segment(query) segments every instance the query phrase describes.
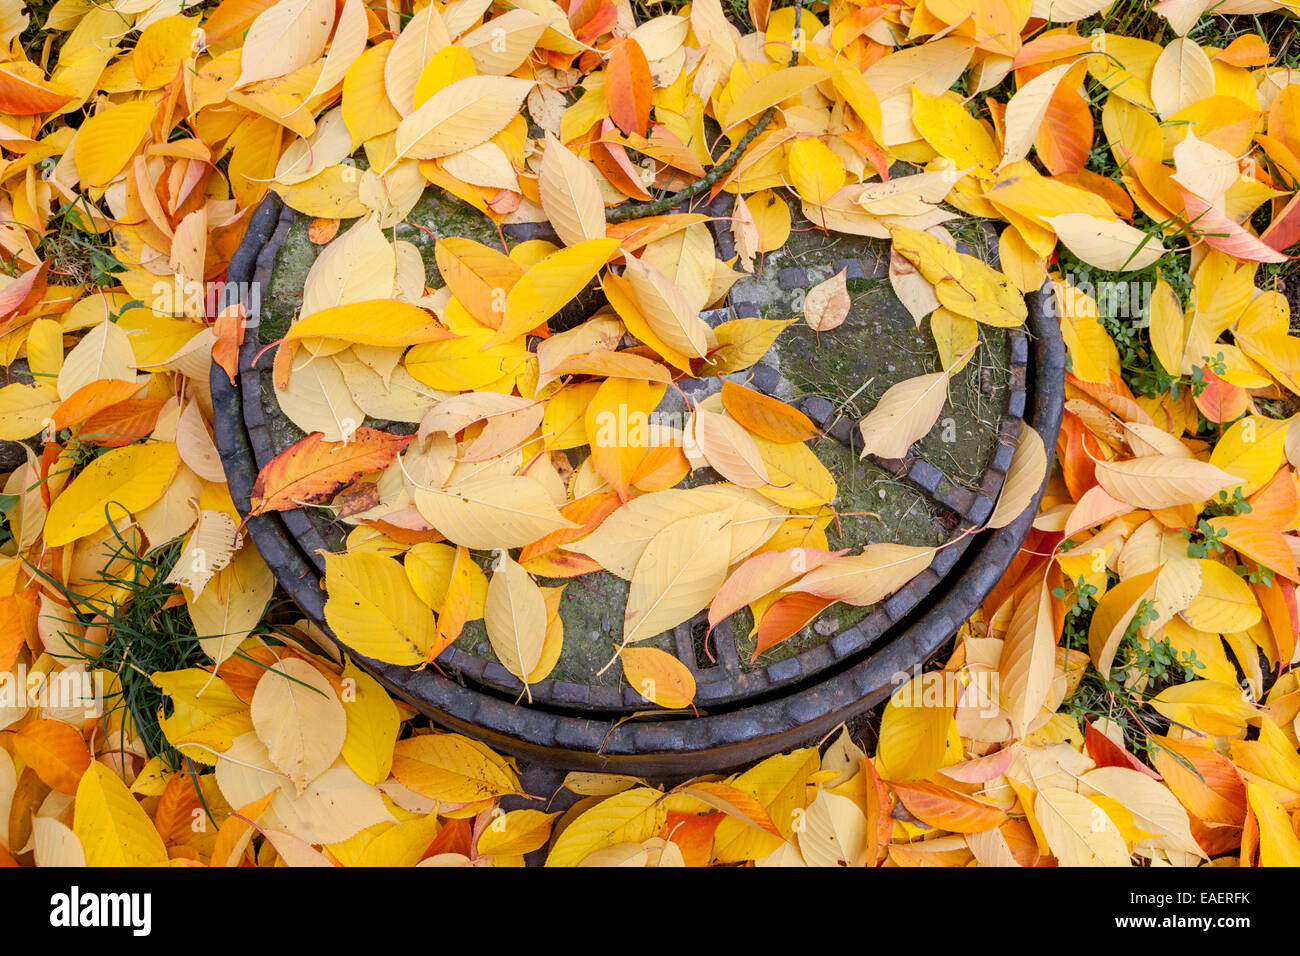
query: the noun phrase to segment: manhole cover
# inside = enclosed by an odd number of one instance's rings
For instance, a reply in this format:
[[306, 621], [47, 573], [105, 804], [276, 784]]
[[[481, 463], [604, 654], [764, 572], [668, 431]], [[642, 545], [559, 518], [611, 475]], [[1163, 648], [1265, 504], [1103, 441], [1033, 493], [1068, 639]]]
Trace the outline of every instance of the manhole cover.
[[[801, 318], [804, 294], [822, 281], [844, 271], [852, 304], [845, 322], [820, 334], [798, 320], [783, 331], [760, 362], [722, 377], [678, 380], [657, 411], [678, 416], [693, 402], [708, 402], [725, 379], [801, 407], [823, 433], [809, 445], [836, 482], [835, 514], [824, 529], [831, 550], [885, 541], [941, 548], [928, 569], [873, 607], [834, 604], [795, 635], [756, 656], [749, 611], [740, 611], [708, 633], [703, 615], [643, 643], [671, 652], [695, 673], [699, 716], [630, 717], [653, 709], [615, 667], [600, 672], [620, 634], [629, 583], [606, 570], [539, 584], [568, 584], [559, 607], [565, 634], [562, 655], [547, 679], [531, 685], [532, 704], [516, 703], [522, 686], [493, 655], [482, 620], [470, 623], [432, 668], [419, 671], [371, 662], [372, 669], [401, 695], [453, 726], [518, 752], [579, 766], [621, 765], [648, 770], [737, 763], [819, 732], [882, 698], [894, 673], [921, 661], [949, 636], [997, 580], [1028, 529], [1029, 515], [996, 533], [962, 534], [988, 518], [1010, 462], [1022, 414], [1052, 446], [1059, 418], [1060, 332], [1032, 295], [1028, 329], [980, 328], [980, 348], [953, 378], [939, 424], [900, 461], [861, 456], [856, 424], [892, 384], [942, 368], [927, 319], [918, 326], [890, 289], [887, 242], [827, 233], [796, 217], [789, 241], [733, 286], [724, 306], [703, 316], [712, 325], [744, 317]], [[246, 335], [236, 387], [214, 371], [218, 407], [233, 410], [217, 426], [236, 505], [245, 511], [255, 472], [305, 434], [280, 408], [273, 382], [274, 347], [297, 315], [308, 271], [322, 249], [308, 237], [309, 220], [270, 198], [263, 205], [229, 273], [231, 283], [252, 282], [261, 292], [256, 334]], [[303, 508], [251, 519], [253, 538], [288, 593], [322, 626], [324, 552], [341, 550], [358, 528], [322, 508]], [[491, 222], [433, 187], [392, 235], [419, 250], [428, 287], [441, 286], [433, 255], [436, 238], [459, 235], [500, 248], [501, 237]], [[733, 255], [724, 207], [715, 205], [713, 237], [721, 260]], [[562, 318], [565, 324], [582, 319], [604, 300], [579, 297]], [[363, 424], [405, 434], [416, 425], [368, 418]], [[505, 235], [509, 244], [537, 236], [536, 228]], [[698, 469], [685, 484], [721, 480]], [[576, 467], [586, 449], [569, 451]]]

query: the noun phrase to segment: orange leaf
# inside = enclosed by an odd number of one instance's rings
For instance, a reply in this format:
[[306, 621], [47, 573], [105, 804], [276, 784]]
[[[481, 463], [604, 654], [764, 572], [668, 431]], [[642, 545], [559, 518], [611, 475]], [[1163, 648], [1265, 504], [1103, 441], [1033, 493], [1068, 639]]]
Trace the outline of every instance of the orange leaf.
[[651, 492], [673, 488], [690, 473], [691, 467], [680, 446], [672, 444], [664, 444], [650, 449], [632, 476], [630, 483], [642, 492]]
[[316, 503], [326, 500], [364, 474], [381, 470], [388, 466], [416, 436], [391, 435], [376, 429], [360, 427], [349, 442], [324, 442], [322, 432], [312, 433], [277, 455], [260, 470], [252, 491], [250, 514], [256, 515], [271, 511], [291, 510], [307, 503]]
[[60, 404], [51, 417], [51, 428], [55, 431], [77, 424], [126, 399], [140, 389], [140, 385], [132, 381], [117, 379], [99, 379], [81, 387]]
[[169, 778], [161, 796], [154, 814], [155, 827], [167, 844], [185, 843], [193, 834], [192, 826], [194, 819], [193, 811], [202, 809], [202, 799], [197, 786], [197, 779], [192, 773], [180, 772]]
[[76, 795], [78, 782], [91, 763], [91, 755], [82, 735], [68, 724], [48, 719], [38, 719], [24, 726], [13, 738], [17, 754], [39, 777], [48, 786], [65, 794]]
[[600, 492], [581, 497], [560, 507], [560, 514], [569, 521], [575, 523], [575, 527], [559, 529], [522, 548], [518, 559], [521, 564], [574, 541], [580, 540], [594, 532], [601, 522], [621, 506], [621, 501], [615, 492]]
[[639, 44], [634, 39], [625, 38], [615, 42], [606, 67], [604, 92], [606, 105], [611, 119], [627, 135], [644, 135], [649, 124], [653, 84], [648, 62]]
[[650, 446], [650, 416], [666, 392], [664, 385], [622, 378], [610, 378], [601, 384], [586, 412], [585, 422], [592, 466], [613, 488], [621, 500], [626, 501], [629, 495], [631, 480], [643, 462]]
[[725, 818], [723, 814], [718, 813], [701, 816], [669, 810], [663, 832], [666, 839], [677, 844], [681, 851], [684, 863], [690, 867], [703, 867], [708, 865], [712, 857], [714, 833]]
[[238, 370], [240, 348], [244, 340], [245, 316], [242, 303], [235, 302], [225, 307], [218, 315], [213, 324], [214, 339], [212, 349], [213, 360], [227, 375], [233, 386]]
[[462, 237], [446, 237], [438, 240], [435, 246], [435, 260], [440, 274], [452, 293], [473, 317], [493, 328], [499, 328], [504, 315], [505, 297], [524, 273], [522, 267], [499, 251]]
[[816, 427], [806, 415], [789, 405], [776, 399], [745, 387], [724, 381], [720, 397], [724, 407], [729, 415], [747, 429], [763, 438], [780, 443], [790, 443], [806, 441], [819, 435]]
[[230, 856], [239, 846], [244, 835], [251, 829], [253, 824], [267, 808], [278, 792], [277, 788], [261, 798], [242, 807], [229, 815], [221, 824], [216, 837], [210, 859], [210, 866], [215, 867], [222, 867], [238, 865], [243, 855], [232, 861]]
[[8, 320], [0, 328], [0, 332], [4, 332], [14, 316], [24, 314], [39, 303], [47, 291], [47, 280], [48, 262], [42, 262], [37, 266], [20, 275], [0, 292], [0, 317]]
[[1251, 506], [1250, 518], [1277, 529], [1286, 528], [1295, 514], [1300, 501], [1292, 474], [1288, 468], [1282, 467], [1264, 486], [1246, 499]]
[[1048, 104], [1046, 113], [1034, 141], [1039, 157], [1051, 172], [1056, 175], [1081, 171], [1086, 161], [1093, 137], [1093, 121], [1088, 102], [1077, 91], [1062, 84], [1055, 91]]
[[54, 112], [72, 100], [73, 96], [50, 89], [36, 79], [18, 74], [12, 63], [0, 69], [0, 112], [18, 115], [34, 115]]
[[[593, 142], [591, 148], [591, 160], [597, 168], [615, 188], [629, 197], [645, 200], [652, 198], [641, 180], [638, 168], [634, 165], [622, 145], [602, 138]], [[602, 122], [601, 136], [613, 135], [614, 125], [608, 119]]]
[[1006, 819], [1001, 809], [952, 790], [931, 783], [889, 783], [890, 786], [906, 808], [913, 816], [930, 826], [955, 833], [976, 833], [998, 826]]
[[1240, 826], [1245, 820], [1247, 803], [1245, 785], [1238, 770], [1230, 760], [1213, 749], [1206, 738], [1176, 740], [1167, 737], [1153, 736], [1149, 751], [1153, 762], [1169, 788], [1190, 813], [1204, 822]]
[[432, 661], [458, 638], [469, 616], [472, 596], [473, 582], [470, 567], [472, 559], [467, 548], [458, 545], [456, 552], [445, 597], [438, 611], [437, 624], [437, 639], [427, 653], [426, 660]]
[[793, 592], [780, 598], [765, 612], [757, 630], [756, 645], [750, 662], [756, 660], [759, 654], [798, 632], [834, 601], [804, 592]]
[[1266, 619], [1274, 643], [1272, 661], [1289, 662], [1294, 655], [1300, 621], [1297, 605], [1295, 585], [1289, 582], [1275, 580], [1269, 584], [1257, 583], [1251, 585]]
[[736, 787], [724, 784], [702, 781], [695, 781], [683, 786], [680, 791], [696, 798], [753, 827], [774, 836], [780, 837], [781, 833], [771, 819], [765, 807], [751, 794]]
[[77, 435], [79, 441], [103, 447], [120, 447], [147, 436], [152, 432], [162, 408], [167, 402], [163, 399], [128, 399], [103, 410], [87, 419]]

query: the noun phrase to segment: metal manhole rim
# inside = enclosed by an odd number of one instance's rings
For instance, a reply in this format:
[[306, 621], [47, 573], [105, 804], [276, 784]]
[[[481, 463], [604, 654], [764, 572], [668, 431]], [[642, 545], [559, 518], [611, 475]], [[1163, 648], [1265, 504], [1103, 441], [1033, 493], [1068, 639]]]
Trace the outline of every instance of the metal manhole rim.
[[[910, 625], [886, 643], [873, 647], [856, 624], [810, 651], [829, 648], [837, 642], [844, 651], [830, 669], [822, 668], [811, 687], [797, 687], [798, 675], [773, 684], [769, 693], [722, 711], [682, 720], [616, 722], [607, 715], [583, 715], [519, 706], [488, 689], [471, 688], [431, 671], [420, 672], [360, 657], [340, 642], [338, 646], [390, 689], [441, 723], [514, 753], [572, 767], [665, 771], [706, 760], [710, 766], [735, 765], [818, 735], [887, 697], [893, 676], [930, 657], [980, 603], [1012, 561], [1033, 519], [1041, 488], [1025, 514], [1007, 527], [969, 539], [959, 562], [965, 568], [948, 570], [933, 606], [921, 607], [920, 594], [899, 620]], [[1065, 349], [1044, 293], [1029, 295], [1034, 380], [1025, 379], [1020, 398], [1029, 422], [1052, 448], [1061, 419]], [[279, 513], [251, 518], [247, 524], [254, 541], [282, 585], [306, 614], [333, 636], [323, 621], [324, 596], [316, 567], [295, 540]], [[260, 397], [234, 384], [214, 365], [212, 386], [216, 402], [242, 414], [218, 417], [217, 440], [235, 503], [245, 515], [256, 467], [243, 412], [252, 404], [260, 410]], [[279, 198], [270, 193], [256, 211], [245, 240], [231, 262], [228, 277], [233, 284], [253, 279], [260, 254], [281, 223]], [[866, 655], [855, 663], [843, 664], [855, 655]], [[787, 660], [768, 667], [790, 666]]]

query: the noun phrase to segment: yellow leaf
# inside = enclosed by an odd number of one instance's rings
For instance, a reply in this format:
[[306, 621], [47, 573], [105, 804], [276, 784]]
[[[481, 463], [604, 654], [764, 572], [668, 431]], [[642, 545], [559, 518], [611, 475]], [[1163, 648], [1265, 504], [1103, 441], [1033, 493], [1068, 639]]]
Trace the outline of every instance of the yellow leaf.
[[735, 526], [731, 531], [731, 553], [724, 558], [728, 565], [748, 556], [774, 533], [786, 514], [754, 492], [724, 482], [690, 489], [669, 489], [635, 497], [604, 520], [592, 534], [563, 547], [589, 556], [607, 570], [625, 579], [630, 580], [650, 541], [671, 523], [685, 518], [735, 509]]
[[1187, 623], [1198, 630], [1220, 633], [1245, 631], [1260, 621], [1262, 613], [1254, 594], [1243, 578], [1225, 565], [1212, 559], [1198, 559], [1201, 572], [1201, 588], [1181, 614]]
[[348, 661], [343, 672], [344, 683], [351, 681], [351, 694], [346, 693], [343, 699], [347, 726], [341, 750], [342, 757], [361, 779], [371, 784], [380, 784], [389, 777], [395, 745], [400, 728], [400, 715], [388, 692], [374, 679]]
[[413, 497], [416, 507], [448, 540], [471, 549], [486, 550], [521, 547], [563, 528], [576, 527], [557, 510], [545, 486], [527, 476], [500, 476], [472, 480], [443, 489], [415, 487]]
[[803, 828], [798, 832], [797, 841], [801, 855], [809, 866], [844, 867], [861, 867], [867, 865], [869, 848], [871, 843], [871, 825], [859, 805], [851, 798], [819, 789], [817, 795], [806, 811]]
[[340, 219], [362, 216], [368, 211], [360, 196], [360, 184], [363, 178], [354, 167], [339, 163], [328, 167], [301, 183], [279, 187], [278, 191], [287, 206], [309, 217]]
[[1250, 806], [1254, 812], [1259, 828], [1260, 865], [1268, 867], [1300, 867], [1300, 839], [1295, 834], [1291, 821], [1285, 811], [1262, 786], [1253, 782], [1247, 782], [1247, 795]]
[[81, 779], [76, 791], [73, 830], [84, 848], [86, 865], [93, 867], [119, 867], [144, 866], [165, 863], [168, 857], [162, 838], [145, 812], [122, 780], [104, 764], [94, 761]]
[[[1209, 460], [1211, 464], [1230, 472], [1241, 480], [1238, 489], [1243, 497], [1251, 495], [1265, 485], [1285, 462], [1285, 444], [1288, 421], [1250, 415], [1236, 421], [1222, 435], [1215, 444]], [[1235, 487], [1229, 486], [1223, 490], [1231, 496]]]
[[393, 775], [405, 786], [427, 797], [446, 803], [470, 803], [519, 792], [519, 782], [506, 763], [482, 745], [459, 734], [425, 734], [397, 742], [393, 763]]
[[1257, 709], [1245, 699], [1241, 690], [1232, 683], [1204, 680], [1194, 680], [1167, 688], [1150, 700], [1151, 706], [1164, 717], [1205, 733], [1227, 737], [1240, 736], [1246, 721], [1256, 716]]
[[796, 66], [771, 72], [748, 84], [738, 97], [726, 108], [725, 118], [720, 118], [725, 126], [724, 131], [753, 118], [767, 109], [795, 96], [809, 87], [833, 75], [831, 71], [813, 66]]
[[593, 167], [570, 152], [551, 132], [546, 133], [546, 145], [539, 172], [538, 183], [541, 205], [556, 233], [566, 245], [575, 245], [586, 240], [604, 238], [606, 229], [605, 209]]
[[914, 377], [892, 385], [880, 398], [873, 409], [858, 425], [863, 438], [862, 458], [872, 454], [885, 459], [902, 459], [914, 443], [930, 431], [946, 403], [948, 382], [961, 363], [948, 370]]
[[1111, 372], [1118, 376], [1120, 370], [1119, 356], [1115, 345], [1099, 319], [1096, 303], [1092, 297], [1072, 286], [1053, 280], [1056, 306], [1073, 374], [1084, 381], [1109, 385]]
[[77, 172], [83, 186], [105, 186], [122, 172], [145, 138], [157, 111], [157, 105], [147, 100], [128, 102], [102, 110], [84, 121], [77, 133], [74, 150]]
[[717, 472], [737, 486], [756, 489], [772, 483], [764, 462], [755, 437], [731, 417], [696, 406], [685, 430], [684, 445], [688, 455], [701, 456]]
[[477, 847], [477, 854], [487, 856], [523, 855], [544, 847], [549, 838], [554, 820], [559, 814], [526, 809], [511, 811], [495, 817], [479, 836]]
[[1116, 95], [1137, 105], [1154, 111], [1155, 105], [1151, 96], [1151, 82], [1156, 62], [1165, 49], [1158, 44], [1150, 41], [1114, 34], [1101, 34], [1096, 48], [1103, 51], [1088, 58], [1088, 71], [1095, 79]]
[[1051, 216], [1048, 221], [1062, 243], [1081, 260], [1100, 269], [1112, 272], [1126, 272], [1144, 269], [1166, 253], [1165, 248], [1157, 238], [1123, 222], [1109, 220], [1087, 214], [1070, 212]]
[[1010, 464], [995, 508], [986, 525], [991, 528], [1001, 528], [1015, 520], [1023, 513], [1039, 490], [1047, 473], [1048, 464], [1043, 439], [1033, 427], [1022, 421], [1020, 425], [1017, 445]]
[[859, 606], [875, 604], [901, 587], [930, 565], [936, 549], [886, 542], [865, 545], [860, 554], [835, 557], [809, 572], [797, 582], [786, 587], [784, 591], [810, 593], [820, 597]]
[[802, 442], [779, 443], [753, 435], [770, 483], [757, 489], [758, 493], [783, 507], [794, 509], [814, 508], [833, 502], [838, 492], [835, 478], [808, 445]]
[[160, 719], [160, 725], [169, 743], [187, 757], [208, 765], [216, 763], [218, 756], [227, 749], [236, 738], [253, 731], [248, 705], [233, 693], [223, 681], [204, 670], [191, 668], [181, 671], [153, 673], [150, 680], [172, 700], [172, 716]]
[[428, 650], [436, 639], [435, 616], [416, 594], [400, 564], [384, 554], [360, 553], [330, 553], [325, 556], [326, 566], [325, 585], [328, 596], [324, 609], [326, 621], [339, 639], [359, 653], [389, 663], [416, 666], [424, 662]]
[[770, 757], [729, 781], [731, 786], [752, 796], [761, 804], [781, 835], [776, 836], [733, 817], [727, 817], [714, 833], [714, 853], [720, 862], [737, 862], [765, 857], [780, 847], [781, 839], [792, 840], [797, 836], [798, 811], [807, 807], [807, 781], [819, 768], [819, 757], [814, 746]]
[[391, 299], [376, 299], [322, 309], [294, 323], [284, 337], [290, 341], [318, 337], [349, 343], [385, 347], [401, 347], [450, 338], [452, 334], [445, 329], [425, 310]]
[[68, 485], [54, 502], [47, 515], [44, 532], [46, 543], [52, 546], [64, 545], [107, 526], [111, 515], [114, 523], [121, 527], [128, 513], [134, 514], [148, 507], [160, 497], [175, 474], [180, 462], [177, 446], [167, 441], [112, 449], [95, 459]]
[[547, 611], [542, 593], [526, 570], [504, 553], [489, 581], [484, 612], [484, 618], [490, 643], [502, 665], [528, 687], [528, 679], [541, 659], [547, 631]]
[[624, 674], [630, 686], [648, 700], [660, 706], [670, 709], [682, 709], [690, 706], [695, 694], [696, 684], [694, 676], [682, 662], [672, 655], [656, 648], [638, 648], [630, 647], [624, 649], [620, 654]]
[[474, 76], [454, 82], [435, 93], [399, 123], [396, 132], [394, 161], [405, 158], [418, 159], [433, 159], [466, 150], [490, 139], [502, 130], [518, 113], [525, 98], [534, 85], [534, 81], [502, 76]]
[[1150, 306], [1150, 326], [1149, 331], [1153, 349], [1163, 368], [1173, 374], [1181, 374], [1185, 329], [1184, 312], [1176, 294], [1170, 285], [1159, 278], [1152, 294]]
[[882, 776], [888, 779], [904, 782], [925, 780], [935, 773], [944, 761], [949, 728], [953, 721], [953, 709], [942, 701], [927, 700], [923, 692], [924, 682], [919, 675], [896, 689], [883, 711], [876, 759]]
[[528, 356], [522, 337], [492, 345], [496, 333], [489, 328], [459, 330], [459, 338], [425, 343], [411, 348], [404, 360], [408, 372], [416, 380], [439, 390], [455, 392], [480, 389], [518, 372]]
[[655, 836], [662, 828], [667, 815], [662, 792], [643, 787], [639, 787], [616, 794], [601, 801], [575, 818], [559, 835], [546, 861], [548, 867], [574, 866], [596, 851], [619, 843], [643, 841]]
[[959, 170], [974, 167], [977, 177], [988, 180], [1000, 163], [1000, 153], [986, 126], [969, 113], [959, 100], [945, 94], [931, 95], [919, 86], [913, 86], [912, 91], [912, 123], [920, 134], [937, 152], [953, 161]]
[[723, 322], [714, 330], [719, 347], [709, 355], [711, 374], [722, 375], [749, 368], [765, 355], [781, 331], [797, 320], [773, 320], [754, 318], [743, 318]]
[[418, 863], [435, 838], [439, 828], [439, 821], [436, 812], [388, 827], [368, 843], [363, 851], [360, 865], [368, 867], [412, 867]]
[[201, 648], [217, 664], [222, 663], [236, 651], [240, 644], [261, 620], [275, 587], [274, 575], [254, 546], [243, 546], [229, 564], [218, 572], [197, 597], [186, 587], [183, 593]]
[[1018, 733], [1023, 736], [1047, 699], [1051, 686], [1057, 639], [1053, 621], [1050, 592], [1045, 580], [1038, 582], [1017, 600], [1005, 638], [998, 664], [998, 692], [1001, 705], [1010, 715]]
[[242, 46], [240, 75], [235, 85], [239, 87], [261, 80], [283, 76], [314, 62], [323, 52], [334, 22], [334, 8], [331, 0], [280, 0], [259, 14], [248, 29]]
[[23, 441], [40, 433], [48, 424], [61, 403], [61, 398], [55, 385], [44, 381], [38, 381], [31, 384], [13, 383], [0, 387], [0, 441]]
[[647, 261], [628, 255], [623, 277], [630, 285], [641, 314], [656, 336], [678, 354], [690, 357], [704, 357], [713, 339], [711, 330], [675, 283]]
[[1209, 463], [1193, 459], [1162, 455], [1148, 455], [1124, 461], [1105, 461], [1096, 463], [1095, 472], [1098, 483], [1110, 496], [1139, 508], [1156, 509], [1199, 503], [1221, 491], [1239, 483], [1240, 479]]
[[352, 146], [354, 150], [364, 142], [395, 130], [402, 118], [388, 98], [384, 81], [385, 66], [396, 41], [388, 39], [366, 49], [348, 67], [344, 77], [341, 110], [352, 137]]
[[845, 183], [847, 176], [843, 160], [818, 138], [801, 138], [790, 147], [788, 162], [790, 182], [802, 199], [810, 203], [824, 205]]
[[1089, 653], [1099, 672], [1105, 677], [1109, 677], [1112, 663], [1120, 642], [1141, 605], [1154, 587], [1160, 568], [1155, 568], [1145, 573], [1122, 580], [1104, 595], [1097, 604], [1089, 629]]
[[562, 308], [593, 279], [618, 247], [617, 239], [599, 238], [585, 241], [552, 253], [527, 269], [507, 295], [505, 315], [501, 326], [490, 340], [493, 345], [511, 340], [539, 326]]
[[[445, 602], [457, 558], [457, 549], [443, 543], [420, 542], [406, 552], [403, 564], [407, 576], [420, 599], [434, 611], [439, 611]], [[471, 593], [467, 620], [472, 621], [482, 618], [488, 583], [487, 578], [477, 563], [467, 562], [466, 566], [471, 580]]]

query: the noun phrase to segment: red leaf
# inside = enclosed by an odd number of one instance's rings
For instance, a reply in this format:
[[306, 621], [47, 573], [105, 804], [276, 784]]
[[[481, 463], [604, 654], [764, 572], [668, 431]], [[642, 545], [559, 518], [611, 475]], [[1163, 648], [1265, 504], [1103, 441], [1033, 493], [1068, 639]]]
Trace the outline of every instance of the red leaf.
[[1135, 770], [1155, 779], [1160, 779], [1158, 775], [1129, 752], [1096, 729], [1091, 721], [1087, 721], [1085, 727], [1085, 745], [1088, 753], [1099, 767], [1118, 767]]

